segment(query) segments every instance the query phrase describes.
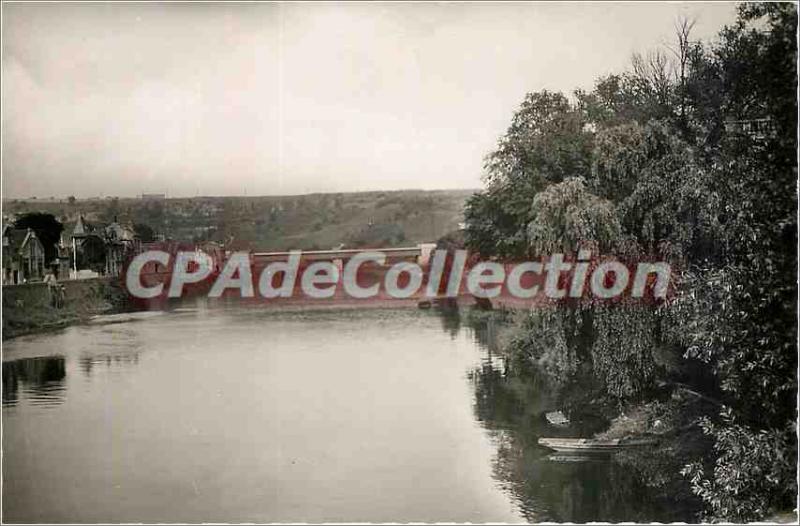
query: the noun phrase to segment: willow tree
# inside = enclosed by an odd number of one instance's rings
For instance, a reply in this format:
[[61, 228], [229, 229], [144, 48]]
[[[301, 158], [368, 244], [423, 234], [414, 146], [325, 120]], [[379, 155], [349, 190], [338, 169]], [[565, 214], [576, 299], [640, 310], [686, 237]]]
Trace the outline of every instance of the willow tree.
[[528, 247], [532, 253], [545, 255], [561, 252], [573, 253], [583, 248], [593, 248], [597, 251], [608, 251], [614, 249], [621, 239], [622, 229], [613, 203], [588, 192], [584, 178], [570, 177], [559, 183], [551, 185], [535, 196], [531, 203], [527, 228]]
[[[591, 386], [583, 396], [574, 399], [583, 404], [586, 398], [602, 398], [617, 405], [637, 399], [650, 388], [656, 368], [653, 353], [659, 320], [652, 305], [632, 304], [627, 301], [607, 301], [594, 298], [586, 292], [582, 298], [567, 297], [554, 301], [548, 307], [539, 307], [529, 313], [513, 346], [514, 352], [545, 371], [561, 385], [566, 387], [578, 382], [584, 387]], [[587, 250], [595, 259], [611, 255], [636, 257], [640, 252], [634, 238], [625, 235], [615, 203], [590, 192], [583, 178], [568, 178], [563, 181], [549, 186], [535, 196], [531, 204], [527, 235], [530, 253], [535, 256], [562, 253], [574, 257]]]

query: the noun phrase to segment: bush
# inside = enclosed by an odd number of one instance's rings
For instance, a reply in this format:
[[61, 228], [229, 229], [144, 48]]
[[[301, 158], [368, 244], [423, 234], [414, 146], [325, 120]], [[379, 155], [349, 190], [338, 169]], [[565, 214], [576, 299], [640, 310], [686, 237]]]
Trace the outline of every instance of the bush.
[[725, 411], [721, 424], [714, 424], [706, 418], [701, 423], [704, 433], [715, 438], [714, 450], [717, 455], [712, 467], [696, 462], [688, 465], [680, 472], [690, 479], [693, 492], [701, 497], [710, 509], [707, 518], [736, 522], [746, 522], [760, 519], [772, 512], [794, 508], [797, 494], [796, 471], [797, 453], [796, 428], [793, 424], [782, 430], [754, 430], [731, 422], [730, 411]]

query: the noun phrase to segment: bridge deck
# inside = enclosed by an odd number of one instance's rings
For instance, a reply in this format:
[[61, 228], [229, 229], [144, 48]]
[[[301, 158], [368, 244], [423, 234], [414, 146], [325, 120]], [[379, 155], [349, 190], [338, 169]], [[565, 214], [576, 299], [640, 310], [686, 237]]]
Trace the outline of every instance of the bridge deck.
[[[388, 259], [397, 258], [419, 258], [422, 254], [422, 249], [419, 247], [401, 247], [397, 248], [367, 249], [314, 250], [306, 251], [299, 251], [303, 260], [333, 260], [337, 259], [348, 260], [357, 254], [369, 251], [375, 251], [384, 254]], [[290, 256], [291, 252], [254, 252], [253, 257], [262, 261], [285, 261]]]

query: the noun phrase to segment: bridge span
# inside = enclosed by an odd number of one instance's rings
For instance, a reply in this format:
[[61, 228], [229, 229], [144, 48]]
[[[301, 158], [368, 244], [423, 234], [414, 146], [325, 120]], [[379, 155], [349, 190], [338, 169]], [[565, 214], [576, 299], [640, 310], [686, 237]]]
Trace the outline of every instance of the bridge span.
[[[387, 262], [404, 260], [413, 261], [423, 265], [427, 264], [432, 252], [437, 246], [433, 243], [424, 243], [411, 247], [379, 248], [341, 249], [300, 251], [302, 259], [308, 261], [347, 261], [357, 254], [369, 251], [380, 252], [386, 256]], [[292, 252], [286, 251], [278, 252], [255, 252], [251, 254], [254, 260], [262, 262], [279, 261], [286, 261]]]

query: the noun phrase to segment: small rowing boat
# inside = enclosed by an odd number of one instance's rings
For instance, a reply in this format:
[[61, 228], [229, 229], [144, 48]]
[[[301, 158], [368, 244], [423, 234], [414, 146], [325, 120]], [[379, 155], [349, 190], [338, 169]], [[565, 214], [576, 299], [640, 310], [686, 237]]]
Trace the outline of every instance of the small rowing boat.
[[607, 460], [604, 455], [596, 454], [584, 454], [572, 452], [573, 453], [555, 453], [551, 454], [547, 457], [547, 461], [561, 463], [579, 463], [600, 462], [604, 462]]
[[586, 454], [614, 452], [623, 448], [644, 446], [653, 444], [655, 441], [651, 439], [611, 439], [607, 440], [599, 439], [573, 438], [539, 438], [538, 444], [561, 453], [584, 453]]

